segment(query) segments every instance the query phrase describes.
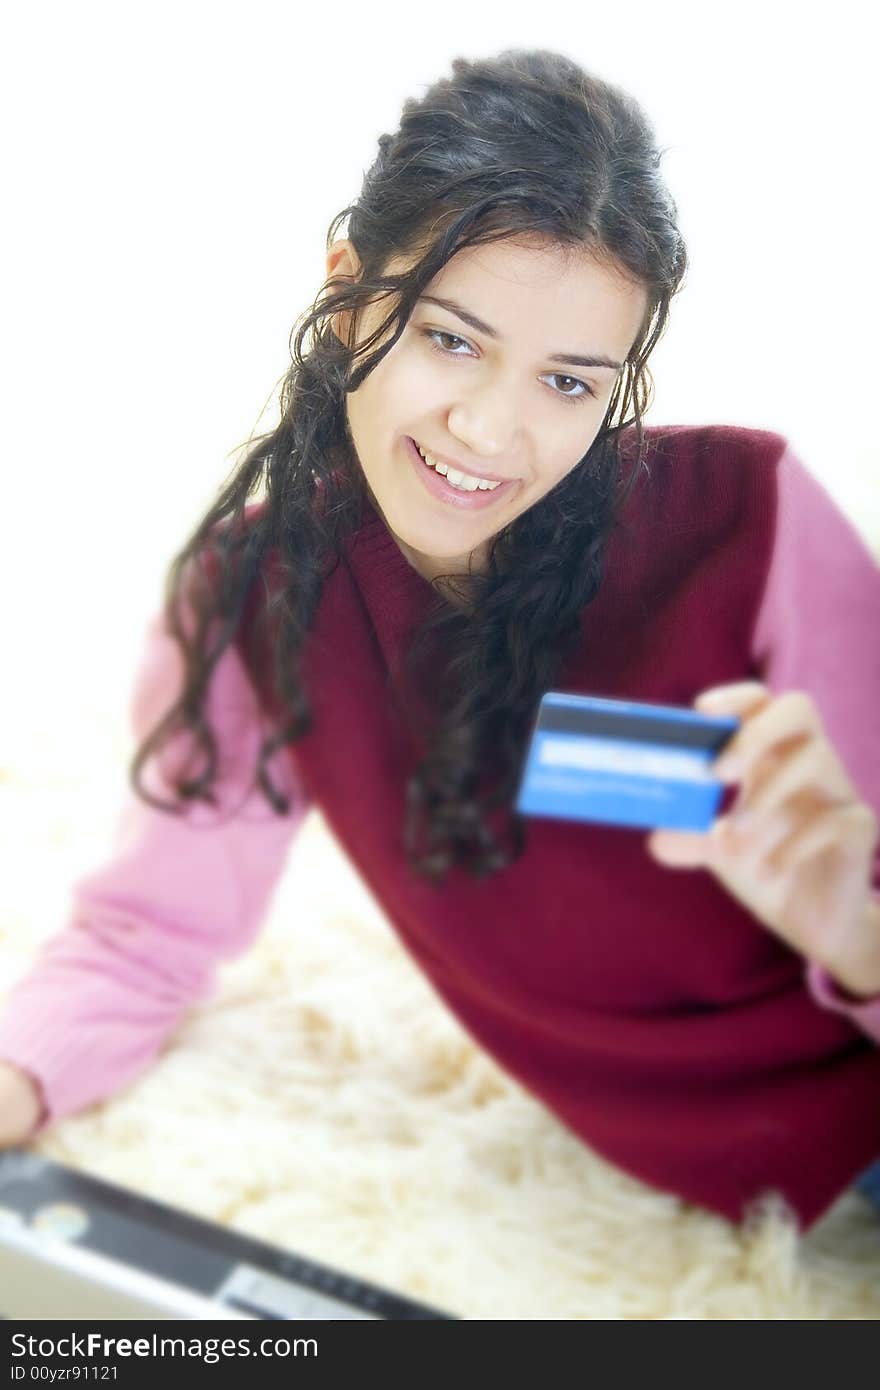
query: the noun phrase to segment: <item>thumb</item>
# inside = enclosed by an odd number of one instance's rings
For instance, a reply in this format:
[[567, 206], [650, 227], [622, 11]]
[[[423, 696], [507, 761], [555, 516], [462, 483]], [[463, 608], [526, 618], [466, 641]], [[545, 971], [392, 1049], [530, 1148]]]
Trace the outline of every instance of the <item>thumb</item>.
[[661, 863], [670, 867], [701, 867], [708, 861], [710, 853], [709, 834], [664, 829], [653, 831], [647, 839], [646, 845], [651, 856]]

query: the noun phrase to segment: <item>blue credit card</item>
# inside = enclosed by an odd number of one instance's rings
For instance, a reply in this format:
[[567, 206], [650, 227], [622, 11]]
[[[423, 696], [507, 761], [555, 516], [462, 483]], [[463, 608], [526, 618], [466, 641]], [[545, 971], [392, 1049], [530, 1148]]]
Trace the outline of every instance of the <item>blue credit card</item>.
[[645, 829], [667, 828], [702, 832], [710, 829], [726, 785], [711, 772], [711, 765], [741, 723], [737, 716], [708, 716], [689, 708], [594, 697], [551, 691], [542, 696], [514, 808], [521, 814]]

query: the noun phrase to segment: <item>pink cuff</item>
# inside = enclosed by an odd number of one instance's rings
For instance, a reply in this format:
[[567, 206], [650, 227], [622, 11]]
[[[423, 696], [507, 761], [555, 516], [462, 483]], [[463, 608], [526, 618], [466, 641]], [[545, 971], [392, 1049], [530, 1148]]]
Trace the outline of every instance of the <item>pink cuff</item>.
[[880, 1044], [880, 993], [861, 1000], [849, 994], [824, 967], [814, 960], [808, 960], [805, 971], [805, 980], [810, 993], [817, 1004], [847, 1017], [874, 1041]]

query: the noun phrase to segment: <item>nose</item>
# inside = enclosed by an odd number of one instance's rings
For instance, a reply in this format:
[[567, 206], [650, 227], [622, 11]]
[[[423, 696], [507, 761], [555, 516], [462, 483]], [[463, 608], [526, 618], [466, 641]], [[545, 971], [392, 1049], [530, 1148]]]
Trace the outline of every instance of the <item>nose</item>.
[[488, 464], [495, 460], [505, 461], [509, 464], [519, 451], [521, 444], [521, 427], [515, 393], [511, 387], [498, 382], [494, 386], [488, 383], [474, 389], [449, 411], [448, 424], [449, 434], [459, 440], [470, 456], [483, 458]]

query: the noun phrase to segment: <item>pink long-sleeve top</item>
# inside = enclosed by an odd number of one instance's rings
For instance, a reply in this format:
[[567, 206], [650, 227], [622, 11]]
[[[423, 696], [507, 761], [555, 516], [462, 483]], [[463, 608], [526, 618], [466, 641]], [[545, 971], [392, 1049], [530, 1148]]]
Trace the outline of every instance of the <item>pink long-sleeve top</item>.
[[[215, 671], [206, 707], [221, 750], [216, 809], [192, 805], [181, 818], [154, 809], [130, 791], [120, 813], [113, 852], [107, 861], [73, 885], [70, 919], [40, 950], [30, 970], [8, 991], [0, 1013], [0, 1057], [31, 1073], [41, 1085], [45, 1109], [34, 1133], [133, 1082], [154, 1060], [188, 1008], [211, 996], [217, 966], [248, 949], [265, 919], [275, 889], [309, 805], [290, 747], [275, 754], [272, 780], [292, 794], [292, 812], [278, 817], [258, 791], [247, 794], [262, 724], [257, 697], [235, 645], [228, 646]], [[875, 721], [880, 702], [880, 569], [852, 524], [788, 447], [777, 465], [778, 506], [773, 550], [752, 639], [752, 653], [765, 682], [775, 692], [800, 688], [812, 693], [847, 771], [869, 805], [880, 812], [880, 746]], [[133, 686], [129, 720], [139, 742], [167, 711], [181, 688], [181, 658], [158, 613], [149, 625]], [[869, 1037], [880, 1042], [880, 996], [856, 1003], [814, 962], [804, 961], [804, 982], [817, 1006], [846, 1016]], [[154, 759], [144, 780], [163, 800], [175, 797]], [[880, 887], [880, 846], [873, 881]], [[163, 766], [169, 768], [176, 752], [171, 746]]]

